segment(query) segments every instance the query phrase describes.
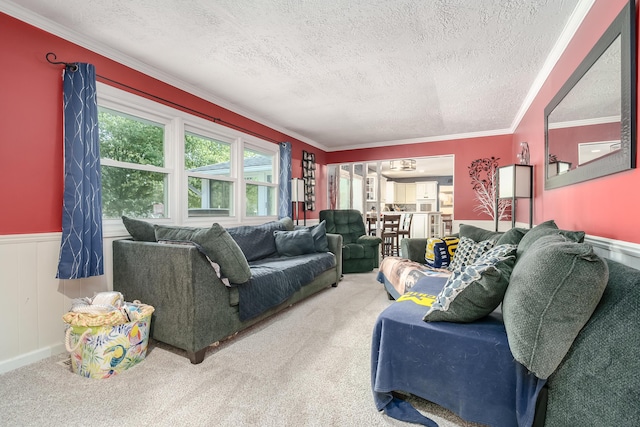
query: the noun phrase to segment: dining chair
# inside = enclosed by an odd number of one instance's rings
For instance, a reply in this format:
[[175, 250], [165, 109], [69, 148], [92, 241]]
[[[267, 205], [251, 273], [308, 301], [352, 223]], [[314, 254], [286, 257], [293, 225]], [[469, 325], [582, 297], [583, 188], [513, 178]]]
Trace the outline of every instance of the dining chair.
[[398, 239], [399, 241], [404, 238], [408, 238], [410, 237], [412, 221], [413, 217], [413, 213], [406, 213], [402, 215], [400, 226], [398, 232]]
[[382, 257], [391, 256], [399, 256], [399, 240], [398, 240], [401, 214], [385, 214], [383, 217], [381, 233], [380, 237], [382, 238], [381, 253]]

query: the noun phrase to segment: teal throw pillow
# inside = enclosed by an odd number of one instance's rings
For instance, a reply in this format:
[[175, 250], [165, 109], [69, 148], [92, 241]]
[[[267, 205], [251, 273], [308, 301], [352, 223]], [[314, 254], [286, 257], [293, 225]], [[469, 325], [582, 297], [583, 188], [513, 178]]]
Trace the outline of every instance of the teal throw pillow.
[[154, 228], [154, 224], [141, 220], [130, 218], [126, 216], [122, 216], [122, 220], [125, 227], [129, 233], [132, 237], [134, 241], [139, 241], [156, 242], [156, 240]]
[[517, 245], [520, 243], [524, 236], [529, 230], [521, 228], [512, 228], [500, 236], [497, 241], [495, 245], [509, 244], [513, 244]]
[[311, 226], [296, 226], [294, 230], [307, 229], [310, 231], [314, 241], [315, 252], [329, 252], [328, 240], [326, 236], [326, 221], [324, 220], [318, 224]]
[[597, 256], [590, 245], [576, 242], [562, 235], [553, 234], [541, 237], [530, 246], [522, 257], [518, 258], [512, 273], [508, 287], [503, 300], [502, 311], [510, 348], [516, 360], [521, 363], [541, 379], [546, 379], [555, 371], [571, 347], [573, 342], [596, 308], [607, 285], [608, 277], [608, 267], [604, 260]]
[[291, 257], [316, 252], [312, 235], [308, 228], [291, 231], [274, 231], [275, 240], [277, 251], [280, 256], [284, 256]]
[[541, 237], [553, 234], [558, 235], [562, 235], [575, 242], [582, 243], [584, 240], [585, 233], [582, 231], [576, 231], [560, 230], [555, 223], [554, 220], [548, 220], [534, 227], [525, 234], [518, 245], [517, 257], [519, 257], [536, 241]]
[[199, 250], [211, 260], [219, 265], [222, 275], [228, 278], [231, 283], [238, 284], [244, 283], [250, 280], [251, 276], [251, 272], [247, 261], [243, 253], [240, 248], [234, 240], [220, 224], [215, 223], [209, 228], [182, 227], [155, 225], [155, 235], [158, 241], [176, 241], [174, 242], [186, 241], [195, 243]]
[[471, 225], [465, 224], [461, 224], [459, 228], [459, 237], [466, 237], [471, 239], [475, 242], [479, 242], [489, 240], [497, 241], [498, 239], [503, 233], [484, 229]]
[[515, 261], [516, 245], [510, 244], [503, 244], [495, 247], [482, 254], [478, 260], [460, 271], [454, 271], [422, 320], [429, 321], [472, 322], [488, 315], [498, 307], [502, 300], [509, 282], [509, 277]]

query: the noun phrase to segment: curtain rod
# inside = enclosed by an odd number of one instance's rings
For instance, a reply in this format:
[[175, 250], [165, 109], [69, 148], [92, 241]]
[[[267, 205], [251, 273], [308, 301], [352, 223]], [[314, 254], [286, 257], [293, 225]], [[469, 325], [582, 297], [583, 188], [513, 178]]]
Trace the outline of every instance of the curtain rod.
[[[96, 77], [123, 87], [165, 103], [210, 119], [215, 123], [219, 123], [263, 139], [279, 144], [283, 142], [260, 134], [254, 131], [242, 127], [235, 124], [213, 116], [175, 102], [150, 93], [123, 83], [117, 81], [102, 75], [96, 74]], [[74, 72], [78, 70], [78, 64], [60, 61], [56, 61], [57, 57], [55, 53], [49, 51], [46, 55], [46, 60], [50, 63], [56, 65], [64, 65]], [[52, 59], [48, 58], [52, 55]]]

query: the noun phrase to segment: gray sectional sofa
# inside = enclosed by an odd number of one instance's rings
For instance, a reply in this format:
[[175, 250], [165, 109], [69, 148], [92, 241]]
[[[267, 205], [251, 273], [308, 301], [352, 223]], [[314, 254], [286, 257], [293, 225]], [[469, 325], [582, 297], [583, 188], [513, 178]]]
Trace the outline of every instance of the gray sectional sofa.
[[[606, 284], [599, 300], [572, 343], [558, 334], [553, 338], [568, 346], [568, 351], [555, 356], [549, 351], [535, 356], [545, 358], [558, 357], [559, 365], [553, 364], [538, 403], [535, 426], [557, 427], [574, 426], [638, 426], [640, 421], [640, 359], [637, 354], [640, 341], [640, 271], [613, 260], [606, 259], [598, 261], [603, 264]], [[534, 247], [524, 248], [518, 247], [514, 273], [531, 275], [530, 288], [545, 287], [539, 278], [556, 276], [564, 283], [563, 287], [575, 286], [571, 278], [575, 275], [577, 283], [589, 284], [588, 277], [578, 278], [573, 264], [559, 268], [555, 259], [549, 249], [554, 244], [546, 239], [554, 239], [540, 233], [536, 253], [528, 254]], [[584, 298], [584, 294], [593, 291], [586, 286], [582, 287], [576, 286], [572, 295], [553, 313], [547, 311], [528, 322], [536, 325], [546, 318], [559, 323], [571, 322], [580, 310], [572, 301]], [[514, 279], [512, 274], [501, 309], [506, 323], [508, 319], [513, 323], [507, 329], [507, 336], [512, 331], [518, 332], [527, 325], [513, 325], [514, 319], [513, 311], [518, 310], [525, 314], [535, 312], [531, 308], [537, 301], [532, 298], [520, 301], [511, 299], [510, 306], [506, 304]], [[427, 239], [412, 238], [402, 240], [402, 256], [417, 262], [424, 263]], [[476, 241], [494, 238], [499, 234], [464, 225], [460, 232], [460, 236], [466, 235]], [[515, 335], [509, 337], [509, 345], [516, 359], [520, 361], [515, 347], [520, 347]], [[549, 221], [523, 233], [535, 233], [554, 226], [553, 221]], [[572, 259], [580, 261], [592, 260], [594, 255], [578, 255]], [[552, 296], [550, 292], [538, 293], [539, 298], [549, 298], [550, 306]], [[568, 233], [561, 230], [546, 230], [546, 234]], [[558, 287], [557, 292], [566, 292]], [[596, 280], [594, 273], [588, 272]], [[549, 350], [558, 350], [556, 346]]]
[[295, 230], [289, 218], [257, 226], [242, 226], [225, 229], [215, 223], [209, 228], [199, 228], [160, 226], [122, 217], [133, 239], [118, 240], [113, 242], [113, 288], [123, 294], [126, 300], [139, 300], [154, 307], [150, 337], [186, 351], [191, 362], [195, 364], [202, 362], [208, 346], [232, 335], [317, 292], [331, 286], [337, 286], [342, 274], [341, 262], [342, 236], [325, 233], [324, 223], [309, 227], [299, 227]]

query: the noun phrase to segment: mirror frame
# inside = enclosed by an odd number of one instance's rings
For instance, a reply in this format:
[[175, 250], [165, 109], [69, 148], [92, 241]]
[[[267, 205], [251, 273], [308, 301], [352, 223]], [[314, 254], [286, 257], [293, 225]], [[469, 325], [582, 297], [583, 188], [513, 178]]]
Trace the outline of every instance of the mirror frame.
[[[545, 148], [544, 170], [545, 182], [545, 190], [552, 189], [585, 181], [630, 169], [636, 168], [636, 132], [637, 110], [636, 97], [636, 47], [635, 0], [630, 0], [595, 45], [544, 110]], [[581, 79], [615, 40], [619, 35], [621, 39], [621, 121], [620, 150], [562, 174], [549, 177], [549, 134], [548, 119], [550, 114]]]

